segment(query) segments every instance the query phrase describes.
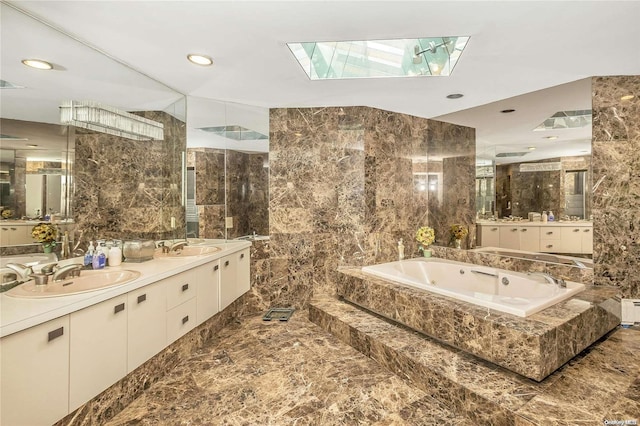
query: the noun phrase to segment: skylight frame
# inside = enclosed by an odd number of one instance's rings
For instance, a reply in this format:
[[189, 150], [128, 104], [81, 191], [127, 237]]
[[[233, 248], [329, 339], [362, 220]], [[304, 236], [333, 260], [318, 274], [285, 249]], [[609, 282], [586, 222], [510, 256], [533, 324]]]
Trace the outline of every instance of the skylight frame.
[[553, 130], [555, 131], [565, 129], [579, 129], [587, 126], [591, 126], [592, 122], [592, 112], [591, 108], [586, 110], [581, 110], [559, 111], [555, 113], [550, 117], [546, 119], [539, 125], [532, 130], [535, 131], [542, 131]]
[[468, 35], [409, 39], [387, 39], [313, 42], [295, 42], [286, 44], [309, 79], [313, 81], [322, 80], [356, 79], [369, 78], [397, 78], [451, 75], [470, 39]]

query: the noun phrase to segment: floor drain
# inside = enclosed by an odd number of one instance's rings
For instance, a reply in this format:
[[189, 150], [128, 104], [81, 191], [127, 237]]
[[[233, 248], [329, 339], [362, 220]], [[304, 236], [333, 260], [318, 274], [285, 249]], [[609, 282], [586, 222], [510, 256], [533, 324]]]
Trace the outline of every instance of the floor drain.
[[263, 317], [263, 321], [270, 321], [276, 319], [282, 321], [288, 321], [292, 315], [295, 309], [293, 308], [271, 308]]

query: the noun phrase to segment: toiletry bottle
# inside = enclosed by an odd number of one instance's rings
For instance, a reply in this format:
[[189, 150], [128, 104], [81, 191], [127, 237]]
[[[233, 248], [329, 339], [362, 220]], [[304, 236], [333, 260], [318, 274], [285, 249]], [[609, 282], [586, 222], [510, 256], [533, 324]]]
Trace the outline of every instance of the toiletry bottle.
[[118, 244], [114, 242], [114, 245], [109, 249], [108, 256], [108, 262], [109, 266], [118, 266], [121, 264], [122, 260], [122, 251]]
[[544, 224], [545, 223], [548, 221], [548, 216], [546, 211], [543, 211], [541, 218], [541, 220]]
[[99, 257], [99, 269], [103, 269], [106, 265], [107, 261], [107, 253], [108, 255], [106, 243], [102, 243], [99, 250], [99, 254], [98, 259]]
[[549, 211], [548, 214], [548, 220], [549, 222], [553, 222], [555, 218], [552, 211]]
[[94, 251], [92, 258], [92, 268], [95, 269], [100, 269], [100, 261], [99, 257], [100, 253], [100, 246], [97, 246]]
[[84, 257], [84, 265], [86, 266], [92, 264], [94, 252], [94, 248], [93, 243], [94, 242], [90, 241], [89, 245]]
[[404, 248], [403, 239], [400, 239], [398, 242], [398, 250], [399, 260], [403, 260], [404, 258]]

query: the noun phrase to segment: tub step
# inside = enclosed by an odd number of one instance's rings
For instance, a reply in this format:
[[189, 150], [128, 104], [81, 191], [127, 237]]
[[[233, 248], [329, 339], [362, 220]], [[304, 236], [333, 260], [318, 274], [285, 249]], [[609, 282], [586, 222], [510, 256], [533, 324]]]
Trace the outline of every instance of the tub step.
[[[624, 407], [616, 400], [608, 400], [603, 396], [607, 388], [592, 395], [593, 402], [587, 397], [578, 404], [571, 395], [585, 391], [578, 389], [566, 389], [567, 383], [573, 383], [573, 377], [595, 377], [599, 372], [589, 370], [599, 366], [595, 361], [605, 354], [610, 360], [621, 347], [614, 341], [605, 341], [582, 354], [569, 364], [539, 383], [487, 362], [455, 348], [445, 345], [412, 330], [332, 297], [317, 297], [310, 304], [309, 315], [310, 320], [412, 384], [454, 411], [479, 424], [506, 425], [545, 425], [552, 418], [563, 424], [602, 425], [603, 418], [623, 418], [627, 409], [635, 410], [640, 404]], [[640, 331], [618, 330], [615, 334], [626, 333], [624, 339], [640, 348]], [[619, 375], [618, 380], [631, 382], [617, 383], [623, 389], [631, 386], [635, 375]], [[634, 351], [625, 349], [624, 357], [628, 357]], [[634, 369], [634, 373], [640, 373], [640, 364]], [[640, 355], [633, 354], [634, 358], [640, 363]]]

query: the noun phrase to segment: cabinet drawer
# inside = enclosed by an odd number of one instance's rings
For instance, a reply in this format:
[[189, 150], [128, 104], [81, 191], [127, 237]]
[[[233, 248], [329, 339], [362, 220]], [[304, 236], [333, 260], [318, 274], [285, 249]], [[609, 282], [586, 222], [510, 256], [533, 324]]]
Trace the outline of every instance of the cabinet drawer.
[[540, 242], [540, 250], [538, 250], [542, 252], [555, 253], [559, 253], [561, 248], [561, 244], [560, 239], [541, 239]]
[[167, 344], [170, 344], [189, 331], [193, 329], [196, 325], [197, 319], [196, 315], [197, 311], [197, 306], [196, 299], [193, 298], [167, 312]]
[[191, 270], [173, 276], [166, 279], [167, 291], [167, 310], [169, 310], [196, 296], [196, 285], [197, 275], [195, 270]]
[[541, 241], [542, 240], [560, 240], [561, 238], [561, 229], [556, 227], [550, 228], [552, 227], [541, 227], [540, 232]]

